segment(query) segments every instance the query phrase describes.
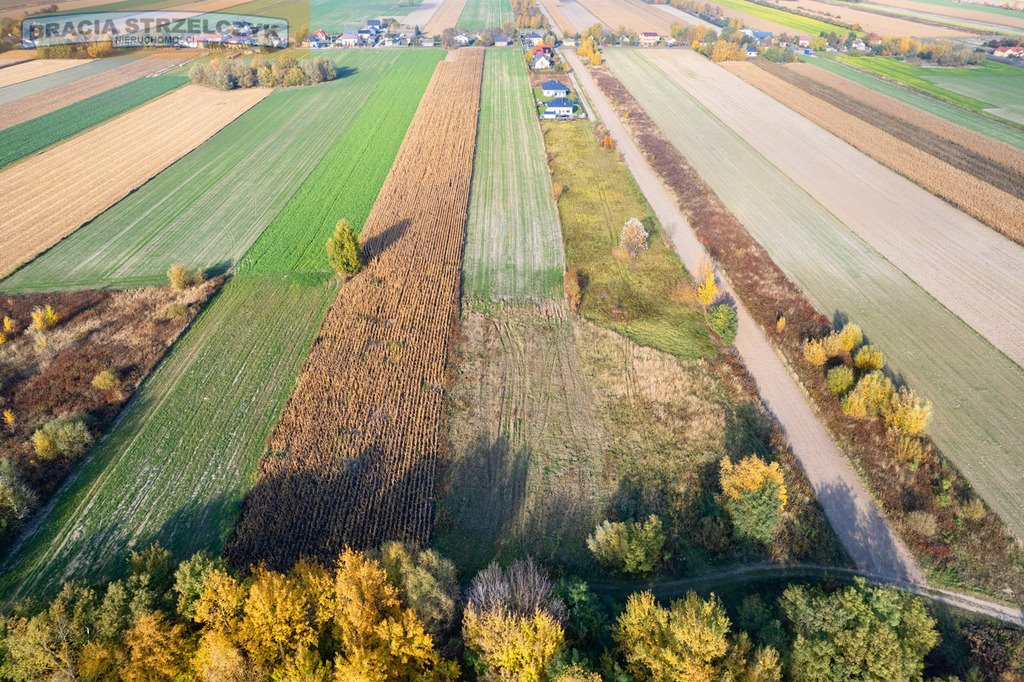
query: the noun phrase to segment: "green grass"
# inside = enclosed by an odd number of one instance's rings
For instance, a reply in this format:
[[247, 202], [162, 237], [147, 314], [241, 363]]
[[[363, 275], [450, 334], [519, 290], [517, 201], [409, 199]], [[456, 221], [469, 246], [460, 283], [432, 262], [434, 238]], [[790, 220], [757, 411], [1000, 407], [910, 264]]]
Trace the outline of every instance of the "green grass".
[[[714, 4], [721, 6], [725, 10], [736, 10], [752, 16], [784, 26], [800, 32], [816, 36], [823, 32], [827, 33], [834, 32], [838, 34], [851, 33], [849, 29], [812, 18], [806, 17], [780, 9], [765, 6], [743, 0], [715, 0]], [[851, 32], [857, 35], [863, 35], [863, 32]]]
[[[124, 287], [161, 282], [169, 265], [179, 262], [191, 268], [210, 268], [220, 271], [231, 267], [273, 220], [351, 122], [371, 94], [378, 91], [390, 68], [403, 71], [398, 62], [429, 60], [413, 51], [346, 51], [332, 53], [346, 74], [335, 81], [311, 87], [277, 90], [182, 159], [0, 284], [0, 290], [13, 291], [85, 288], [97, 286]], [[401, 91], [386, 95], [402, 102]], [[438, 58], [442, 52], [424, 53]]]
[[510, 0], [468, 0], [459, 18], [457, 25], [460, 29], [474, 31], [499, 28], [503, 24], [515, 21]]
[[89, 128], [172, 90], [187, 82], [187, 78], [174, 76], [156, 76], [138, 79], [49, 113], [0, 131], [0, 168]]
[[1024, 149], [1024, 129], [987, 116], [976, 111], [962, 108], [919, 92], [913, 89], [876, 76], [832, 59], [820, 58], [807, 60], [811, 64], [832, 72], [875, 91], [906, 103], [999, 141]]
[[834, 58], [842, 63], [850, 65], [884, 78], [898, 82], [959, 106], [978, 111], [989, 108], [993, 105], [973, 98], [961, 95], [938, 86], [921, 73], [925, 69], [892, 58], [876, 57], [854, 57], [841, 55]]
[[[626, 166], [619, 159], [617, 153], [600, 147], [591, 124], [586, 122], [543, 123], [546, 145], [552, 157], [553, 180], [566, 186], [558, 202], [564, 241], [567, 268], [577, 271], [585, 282], [581, 312], [584, 317], [620, 333], [638, 343], [684, 358], [713, 357], [716, 353], [701, 310], [694, 299], [692, 281]], [[634, 217], [641, 219], [649, 233], [648, 248], [634, 265], [618, 249], [622, 228], [627, 220]]]
[[[614, 51], [607, 62], [648, 111], [654, 120], [753, 236], [825, 316], [844, 315], [862, 326], [868, 338], [883, 349], [894, 372], [934, 403], [934, 423], [929, 432], [943, 453], [957, 466], [1018, 537], [1024, 536], [1024, 475], [1019, 466], [1020, 453], [1024, 451], [1024, 431], [1006, 425], [1024, 423], [1024, 371], [882, 257], [697, 102], [638, 52]], [[978, 560], [965, 555], [964, 563]]]
[[[0, 569], [0, 593], [5, 599], [53, 593], [64, 579], [75, 577], [93, 580], [120, 575], [127, 550], [158, 540], [180, 559], [203, 549], [219, 554], [231, 531], [245, 493], [252, 484], [266, 438], [292, 388], [323, 316], [337, 293], [336, 279], [325, 275], [320, 255], [332, 214], [363, 216], [373, 204], [441, 52], [411, 51], [395, 64], [335, 143], [320, 132], [328, 150], [245, 261], [153, 375], [146, 380], [111, 433], [102, 439], [49, 508], [36, 519], [29, 540], [12, 552]], [[337, 114], [337, 101], [321, 90], [322, 101], [311, 105]]]
[[486, 59], [463, 268], [464, 291], [469, 298], [480, 300], [536, 300], [562, 297], [563, 254], [558, 220], [543, 142], [534, 107], [525, 64], [518, 51], [488, 50]]

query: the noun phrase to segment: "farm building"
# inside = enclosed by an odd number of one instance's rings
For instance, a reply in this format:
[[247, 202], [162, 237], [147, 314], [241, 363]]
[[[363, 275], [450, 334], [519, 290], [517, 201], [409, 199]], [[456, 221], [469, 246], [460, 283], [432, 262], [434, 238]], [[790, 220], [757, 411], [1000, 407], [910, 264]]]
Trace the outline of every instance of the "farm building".
[[494, 39], [494, 46], [499, 47], [507, 47], [511, 42], [509, 38], [502, 36], [494, 36], [493, 41]]
[[1018, 46], [1005, 46], [997, 48], [994, 52], [995, 57], [1019, 59], [1024, 59], [1024, 47]]
[[345, 47], [356, 47], [359, 43], [359, 34], [352, 32], [345, 32], [339, 36], [335, 42], [339, 45]]
[[576, 104], [571, 100], [564, 97], [548, 100], [543, 118], [553, 118], [570, 116], [575, 112]]
[[522, 34], [522, 40], [527, 43], [533, 46], [537, 46], [543, 42], [543, 36], [536, 32], [530, 32]]
[[638, 38], [640, 47], [651, 47], [657, 45], [660, 39], [659, 33], [653, 32], [645, 32], [640, 32], [639, 39]]
[[560, 82], [553, 80], [545, 81], [541, 86], [542, 93], [546, 97], [567, 97], [570, 92], [569, 88]]
[[530, 60], [530, 67], [535, 70], [543, 70], [551, 67], [551, 60], [547, 55], [541, 54], [537, 54]]

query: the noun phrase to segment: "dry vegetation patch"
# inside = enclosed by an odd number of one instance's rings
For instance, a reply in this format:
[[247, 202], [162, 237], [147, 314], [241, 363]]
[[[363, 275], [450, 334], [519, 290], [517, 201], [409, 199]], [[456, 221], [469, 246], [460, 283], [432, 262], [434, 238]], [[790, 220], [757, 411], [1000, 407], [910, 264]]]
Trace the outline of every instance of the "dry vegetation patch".
[[0, 215], [5, 216], [0, 228], [0, 277], [4, 277], [102, 212], [147, 180], [193, 149], [269, 94], [271, 90], [261, 88], [227, 92], [216, 91], [198, 86], [186, 86], [10, 167], [0, 172]]
[[[0, 298], [0, 321], [9, 320], [0, 349], [0, 409], [12, 416], [0, 426], [0, 457], [10, 458], [40, 497], [46, 497], [56, 489], [75, 462], [65, 458], [43, 460], [33, 448], [32, 434], [49, 421], [62, 416], [81, 416], [94, 436], [103, 433], [135, 390], [219, 286], [219, 278], [183, 291], [162, 287], [115, 292], [101, 291], [26, 295]], [[33, 328], [33, 312], [51, 307], [57, 321], [43, 333]]]
[[483, 49], [459, 50], [456, 60], [439, 64], [361, 235], [368, 266], [343, 287], [323, 324], [295, 388], [275, 429], [227, 554], [239, 566], [266, 560], [272, 565], [290, 565], [299, 555], [334, 557], [342, 546], [373, 547], [390, 538], [424, 544], [430, 536], [436, 467], [444, 450], [443, 400], [449, 384], [448, 361], [459, 315], [460, 275], [482, 79]]
[[1024, 226], [1020, 218], [1024, 213], [1024, 200], [997, 188], [987, 182], [944, 161], [827, 102], [818, 98], [750, 63], [723, 63], [724, 68], [881, 163], [1017, 242], [1024, 243]]

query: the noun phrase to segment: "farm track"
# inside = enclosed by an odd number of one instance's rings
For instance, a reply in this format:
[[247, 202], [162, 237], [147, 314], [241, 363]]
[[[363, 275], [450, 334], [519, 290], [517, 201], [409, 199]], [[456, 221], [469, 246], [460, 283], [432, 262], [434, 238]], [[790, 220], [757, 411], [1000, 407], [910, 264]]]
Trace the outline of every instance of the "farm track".
[[419, 60], [436, 60], [440, 52], [412, 51], [407, 54], [391, 51], [343, 51], [336, 59], [343, 74], [337, 80], [312, 87], [277, 90], [193, 152], [0, 284], [3, 291], [89, 288], [95, 286], [134, 286], [162, 281], [169, 266], [177, 261], [193, 268], [227, 269], [243, 256], [283, 208], [371, 94], [381, 87], [391, 66], [397, 79]]
[[487, 54], [467, 229], [463, 268], [465, 293], [468, 297], [483, 300], [537, 300], [562, 297], [562, 274], [564, 267], [561, 236], [544, 147], [525, 64], [517, 51], [491, 50]]
[[[721, 121], [850, 230], [1020, 366], [1024, 366], [1024, 349], [1019, 340], [1024, 337], [1024, 283], [1017, 274], [1024, 270], [1024, 249], [880, 164], [800, 114], [819, 116], [813, 111], [795, 112], [729, 72], [691, 52], [676, 52], [668, 56], [651, 54], [647, 58]], [[853, 118], [843, 112], [829, 110], [829, 104], [814, 99], [811, 107], [837, 117]], [[894, 155], [903, 152], [902, 143], [890, 137], [885, 142]], [[861, 132], [867, 139], [873, 128], [856, 118], [852, 121], [868, 129]], [[1000, 192], [1005, 204], [1021, 201]], [[758, 74], [765, 73], [748, 64]]]
[[440, 62], [361, 235], [368, 265], [345, 285], [330, 309], [296, 386], [268, 442], [270, 452], [261, 460], [258, 479], [247, 499], [227, 556], [238, 567], [264, 560], [271, 566], [284, 567], [303, 555], [331, 559], [343, 546], [372, 547], [389, 538], [423, 544], [430, 536], [437, 469], [446, 444], [442, 405], [449, 382], [448, 362], [459, 313], [460, 274], [483, 70], [483, 49], [459, 50], [455, 62]]
[[68, 69], [84, 65], [92, 61], [91, 59], [77, 60], [44, 60], [38, 59], [10, 66], [0, 70], [0, 88], [6, 87]]
[[[5, 218], [0, 233], [0, 277], [5, 276], [101, 213], [150, 178], [189, 152], [269, 94], [269, 89], [221, 92], [194, 86], [187, 86], [0, 172], [0, 212]], [[130, 146], [136, 153], [125, 154], [125, 145]]]
[[124, 65], [105, 72], [86, 77], [52, 91], [43, 92], [23, 98], [15, 102], [0, 105], [0, 131], [20, 123], [54, 111], [142, 77], [154, 74], [167, 68], [167, 60], [158, 58], [143, 58], [128, 62]]
[[[608, 62], [677, 148], [784, 272], [823, 314], [851, 319], [863, 326], [869, 339], [883, 348], [895, 373], [936, 405], [931, 437], [951, 461], [956, 464], [1017, 537], [1024, 537], [1024, 482], [1016, 462], [1024, 448], [1024, 433], [1006, 426], [1024, 422], [1024, 371], [854, 234], [716, 118], [681, 87], [665, 80], [665, 74], [640, 54], [617, 51]], [[903, 244], [905, 255], [920, 263], [921, 254]], [[990, 260], [1001, 256], [997, 251], [984, 254]], [[983, 274], [995, 271], [990, 264], [982, 268]], [[873, 207], [861, 201], [860, 210]], [[1000, 238], [989, 229], [984, 234]], [[906, 211], [906, 201], [897, 212]]]
[[[854, 115], [753, 64], [732, 62], [725, 65], [725, 69], [823, 129], [831, 133], [878, 162], [1018, 243], [1024, 243], [1024, 228], [1019, 217], [1024, 214], [1024, 187], [1012, 176], [1003, 178], [1008, 189], [1001, 189], [988, 182], [983, 174], [977, 175], [932, 155], [929, 151]], [[945, 149], [969, 166], [972, 161], [954, 145]], [[902, 131], [910, 135], [914, 131]]]

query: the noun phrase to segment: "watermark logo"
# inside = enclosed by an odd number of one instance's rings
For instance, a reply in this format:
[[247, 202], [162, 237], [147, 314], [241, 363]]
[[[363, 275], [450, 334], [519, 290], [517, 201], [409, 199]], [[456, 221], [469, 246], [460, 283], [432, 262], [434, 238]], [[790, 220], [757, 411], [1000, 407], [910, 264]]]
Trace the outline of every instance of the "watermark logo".
[[59, 45], [69, 45], [109, 41], [116, 48], [159, 46], [198, 48], [224, 46], [247, 47], [285, 47], [288, 43], [288, 22], [281, 18], [229, 13], [204, 13], [182, 10], [167, 9], [148, 11], [91, 12], [27, 16], [22, 23], [22, 45], [27, 49]]

